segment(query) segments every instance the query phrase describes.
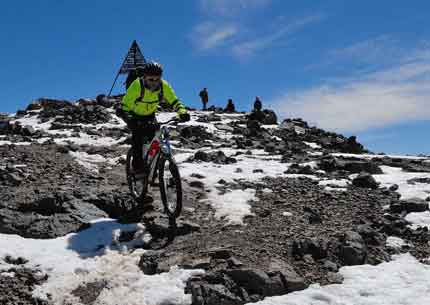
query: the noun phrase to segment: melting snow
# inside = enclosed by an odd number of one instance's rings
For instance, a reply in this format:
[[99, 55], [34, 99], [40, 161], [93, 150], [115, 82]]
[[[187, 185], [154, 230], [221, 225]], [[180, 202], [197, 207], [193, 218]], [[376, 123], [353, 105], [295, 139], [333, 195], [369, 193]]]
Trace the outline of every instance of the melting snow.
[[386, 240], [386, 244], [387, 246], [395, 249], [399, 249], [403, 246], [404, 246], [408, 244], [402, 239], [398, 237], [394, 236], [388, 236]]
[[373, 175], [377, 182], [381, 182], [381, 186], [389, 187], [394, 184], [396, 184], [400, 187], [397, 191], [401, 196], [402, 199], [409, 199], [415, 197], [425, 199], [429, 196], [430, 192], [430, 184], [424, 184], [420, 183], [412, 184], [408, 184], [407, 180], [414, 178], [430, 178], [430, 173], [422, 173], [404, 172], [401, 168], [385, 166], [380, 166], [384, 174]]
[[428, 227], [430, 230], [430, 211], [426, 211], [424, 212], [413, 212], [406, 215], [405, 219], [410, 222], [412, 223], [412, 227], [415, 228], [419, 226], [424, 227]]
[[80, 304], [76, 298], [71, 293], [74, 289], [86, 283], [106, 281], [108, 288], [102, 290], [95, 303], [107, 305], [121, 304], [140, 305], [173, 304], [191, 304], [191, 295], [184, 295], [185, 281], [192, 275], [201, 274], [203, 270], [182, 270], [174, 267], [168, 272], [152, 276], [144, 275], [139, 269], [137, 265], [143, 250], [137, 250], [132, 253], [122, 253], [110, 248], [115, 230], [135, 230], [139, 227], [134, 224], [123, 225], [111, 219], [101, 219], [94, 222], [89, 229], [59, 238], [42, 240], [26, 239], [16, 235], [0, 234], [0, 258], [9, 255], [16, 257], [23, 257], [29, 260], [25, 267], [37, 268], [49, 275], [47, 282], [36, 288], [33, 295], [45, 299], [49, 293], [55, 304], [63, 304], [67, 303]]
[[343, 275], [344, 279], [343, 284], [334, 284], [321, 287], [317, 284], [311, 286], [307, 289], [302, 291], [292, 293], [282, 296], [266, 298], [265, 300], [251, 304], [262, 305], [377, 305], [391, 305], [395, 304], [410, 305], [425, 305], [429, 304], [430, 296], [430, 266], [421, 264], [413, 257], [409, 254], [395, 256], [395, 260], [387, 263], [382, 263], [376, 266], [365, 265], [345, 267], [341, 268], [339, 272]]
[[90, 171], [98, 172], [98, 166], [102, 164], [104, 164], [115, 165], [121, 157], [113, 158], [105, 158], [104, 156], [97, 154], [89, 154], [85, 152], [81, 152], [77, 151], [77, 152], [70, 151], [69, 153], [78, 163], [86, 168], [92, 170]]
[[5, 140], [0, 140], [0, 145], [13, 145], [11, 144], [16, 145], [31, 145], [31, 142], [13, 142]]

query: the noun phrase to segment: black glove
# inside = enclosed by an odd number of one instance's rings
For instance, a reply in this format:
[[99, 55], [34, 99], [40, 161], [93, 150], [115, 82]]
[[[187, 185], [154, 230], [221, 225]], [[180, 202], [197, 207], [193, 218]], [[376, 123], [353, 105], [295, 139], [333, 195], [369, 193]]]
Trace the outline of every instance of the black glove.
[[115, 110], [116, 115], [125, 121], [130, 120], [131, 118], [131, 114], [123, 110], [122, 107], [117, 107]]
[[189, 113], [183, 113], [179, 115], [180, 122], [186, 122], [190, 120], [190, 116]]

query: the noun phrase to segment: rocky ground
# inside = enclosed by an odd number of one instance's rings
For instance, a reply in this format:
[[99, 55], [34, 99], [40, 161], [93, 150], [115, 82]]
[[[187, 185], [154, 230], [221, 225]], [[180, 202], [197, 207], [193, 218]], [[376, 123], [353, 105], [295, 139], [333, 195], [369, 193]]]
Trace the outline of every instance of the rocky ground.
[[[193, 122], [176, 126], [172, 138], [180, 168], [183, 173], [184, 208], [175, 228], [171, 228], [161, 208], [157, 188], [152, 189], [153, 203], [138, 207], [129, 195], [124, 173], [124, 157], [127, 150], [127, 128], [117, 120], [112, 107], [119, 99], [102, 97], [92, 100], [80, 100], [76, 103], [41, 99], [13, 116], [0, 116], [0, 233], [38, 239], [50, 239], [89, 228], [95, 219], [110, 217], [125, 223], [143, 222], [151, 239], [140, 246], [146, 250], [139, 259], [140, 272], [149, 275], [163, 273], [175, 265], [187, 269], [204, 269], [206, 273], [188, 279], [185, 292], [192, 295], [192, 304], [242, 304], [260, 300], [267, 296], [280, 295], [305, 288], [312, 283], [342, 283], [342, 277], [337, 271], [341, 266], [379, 263], [390, 260], [393, 253], [408, 252], [424, 262], [430, 255], [430, 237], [427, 227], [411, 226], [406, 215], [428, 211], [430, 198], [403, 198], [397, 184], [378, 182], [376, 178], [389, 168], [411, 176], [400, 189], [410, 186], [425, 186], [430, 183], [428, 158], [406, 158], [371, 154], [353, 137], [348, 138], [310, 126], [302, 119], [287, 119], [277, 126], [272, 111], [260, 122], [241, 114], [225, 115], [218, 112], [192, 112]], [[0, 266], [0, 300], [5, 304], [49, 304], [49, 300], [39, 300], [31, 294], [34, 287], [49, 279], [49, 275], [38, 270], [29, 268], [25, 258], [3, 257]], [[234, 220], [217, 210], [219, 206], [229, 207], [223, 200], [238, 192], [254, 194], [246, 203], [250, 210]], [[81, 304], [96, 304], [98, 295], [109, 286], [104, 280], [82, 284], [71, 292]], [[125, 232], [120, 238], [122, 243], [132, 241], [135, 232]], [[397, 247], [390, 240], [402, 241]], [[218, 178], [217, 171], [226, 172]]]

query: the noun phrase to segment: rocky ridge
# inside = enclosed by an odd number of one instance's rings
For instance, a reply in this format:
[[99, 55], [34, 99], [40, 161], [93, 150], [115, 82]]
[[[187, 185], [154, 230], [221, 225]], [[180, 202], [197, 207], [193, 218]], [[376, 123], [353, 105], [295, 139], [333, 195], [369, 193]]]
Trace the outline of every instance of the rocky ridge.
[[[184, 291], [192, 295], [192, 304], [244, 304], [306, 288], [311, 283], [329, 284], [343, 282], [337, 270], [346, 265], [375, 264], [390, 260], [392, 254], [408, 251], [422, 261], [430, 255], [428, 227], [411, 226], [407, 214], [429, 211], [428, 198], [401, 198], [398, 185], [378, 182], [376, 178], [390, 168], [409, 175], [405, 185], [427, 185], [430, 178], [412, 175], [430, 172], [428, 158], [407, 158], [371, 154], [353, 137], [346, 137], [310, 126], [302, 119], [287, 119], [277, 126], [263, 124], [254, 117], [239, 113], [192, 112], [193, 123], [176, 125], [172, 138], [183, 174], [184, 192], [184, 209], [176, 230], [172, 233], [161, 210], [155, 189], [153, 206], [138, 207], [129, 196], [123, 170], [129, 130], [115, 115], [113, 108], [118, 99], [101, 96], [94, 100], [80, 100], [76, 103], [43, 99], [36, 101], [14, 116], [0, 116], [0, 232], [30, 238], [54, 238], [89, 228], [94, 219], [109, 217], [132, 223], [143, 222], [151, 236], [151, 241], [141, 246], [147, 250], [140, 259], [139, 266], [144, 274], [164, 273], [176, 264], [182, 268], [206, 270], [205, 274], [190, 278]], [[231, 194], [254, 194], [247, 202], [250, 208], [241, 222], [230, 222], [228, 216], [220, 214], [216, 207]], [[75, 293], [83, 304], [93, 304], [98, 296], [89, 297], [92, 287], [81, 286]], [[226, 177], [210, 183], [215, 170], [220, 169], [228, 173], [230, 167], [236, 178]], [[386, 241], [393, 237], [402, 238], [404, 245], [397, 247]], [[22, 304], [37, 304], [33, 298], [22, 297]], [[132, 241], [134, 234], [123, 234], [122, 242]], [[24, 288], [13, 288], [19, 291], [32, 290], [32, 283]], [[249, 172], [259, 179], [246, 179]], [[23, 269], [28, 276], [37, 271]], [[279, 172], [271, 168], [272, 162]]]

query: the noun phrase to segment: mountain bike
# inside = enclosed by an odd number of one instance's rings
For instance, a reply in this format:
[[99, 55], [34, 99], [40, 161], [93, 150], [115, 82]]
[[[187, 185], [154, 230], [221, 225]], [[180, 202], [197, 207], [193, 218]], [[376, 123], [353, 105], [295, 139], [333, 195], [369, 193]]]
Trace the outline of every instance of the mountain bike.
[[128, 150], [126, 161], [126, 172], [127, 180], [131, 194], [138, 204], [142, 205], [148, 192], [149, 186], [157, 186], [156, 180], [158, 175], [158, 184], [162, 202], [165, 212], [170, 219], [175, 219], [180, 215], [182, 207], [182, 188], [180, 174], [172, 153], [170, 142], [170, 136], [169, 131], [166, 125], [172, 122], [178, 122], [177, 117], [164, 122], [157, 123], [161, 126], [148, 146], [144, 143], [143, 156], [145, 169], [143, 175], [135, 176], [133, 168], [133, 147]]

